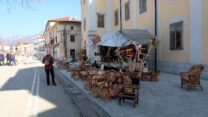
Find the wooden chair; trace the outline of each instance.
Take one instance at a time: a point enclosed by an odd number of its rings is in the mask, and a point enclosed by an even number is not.
[[[181,88],[183,88],[183,85],[186,84],[187,84],[187,88],[189,92],[191,88],[194,87],[194,89],[197,85],[198,86],[202,89],[200,90],[203,90],[203,88],[200,82],[200,76],[204,69],[204,66],[200,65],[196,65],[192,66],[187,72],[180,72],[181,80]]]
[[[121,105],[121,101],[122,99],[124,103],[127,98],[127,100],[131,100],[134,102],[133,105],[134,109],[137,103],[138,105],[139,103],[139,94],[138,89],[141,87],[139,85],[135,85],[131,84],[132,85],[123,85],[123,89],[120,93],[118,96],[119,98],[119,105]],[[129,88],[127,89],[133,89],[133,92],[132,93],[126,92],[124,89],[127,88],[125,89]]]
[[[119,98],[119,105],[121,105],[121,101],[122,99],[124,103],[126,99],[128,100],[132,100],[134,102],[133,106],[135,109],[136,104],[140,103],[139,102],[139,96],[138,89],[140,88],[139,84],[134,85],[133,83],[132,85],[132,81],[131,79],[126,77],[127,78],[123,78],[123,86],[122,84],[123,89],[118,96]]]

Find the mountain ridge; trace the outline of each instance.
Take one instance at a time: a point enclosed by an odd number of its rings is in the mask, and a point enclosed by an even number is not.
[[[26,40],[24,41],[32,42],[33,39],[37,37],[41,34],[43,34],[43,31],[40,32],[36,34],[26,35],[18,35],[5,37],[0,37],[1,38],[2,38],[3,42],[9,44],[9,45],[14,44],[21,40]]]

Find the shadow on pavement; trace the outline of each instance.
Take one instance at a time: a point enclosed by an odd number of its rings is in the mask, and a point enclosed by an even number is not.
[[[56,77],[56,73],[55,75],[57,86],[52,86],[54,85],[47,86],[46,83],[45,72],[43,68],[41,67],[33,67],[31,68],[21,69],[16,73],[15,77],[12,77],[8,79],[8,80],[1,89],[0,91],[9,91],[22,90],[26,90],[31,94],[34,96],[38,94],[36,94],[37,83],[37,79],[38,77],[40,78],[39,89],[39,109],[41,109],[37,112],[40,112],[40,110],[47,110],[48,111],[41,111],[41,113],[38,113],[38,117],[79,117],[80,115],[80,113],[76,107],[71,100],[71,98],[65,93],[63,88],[61,86]],[[32,94],[31,90],[33,83],[35,73],[35,69],[37,71],[35,87],[34,86],[34,91]],[[51,108],[48,108],[46,104],[53,105]],[[28,97],[27,99],[29,99],[29,94]],[[27,101],[29,100],[24,100]],[[31,112],[33,111],[32,109]]]

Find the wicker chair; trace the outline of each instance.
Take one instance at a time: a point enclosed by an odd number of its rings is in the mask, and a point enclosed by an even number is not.
[[[183,88],[183,85],[186,84],[187,84],[187,88],[189,92],[191,89],[191,88],[198,86],[202,89],[200,90],[203,90],[203,88],[200,82],[200,76],[204,69],[204,66],[200,65],[196,65],[192,66],[187,72],[182,72],[180,73],[181,79],[181,88]]]

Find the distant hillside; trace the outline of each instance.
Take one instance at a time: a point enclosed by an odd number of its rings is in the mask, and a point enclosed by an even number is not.
[[[20,35],[5,37],[4,36],[3,41],[8,44],[13,44],[21,40],[25,40],[31,42],[33,41],[31,40],[37,37],[44,32],[39,32],[41,33],[30,35]]]

